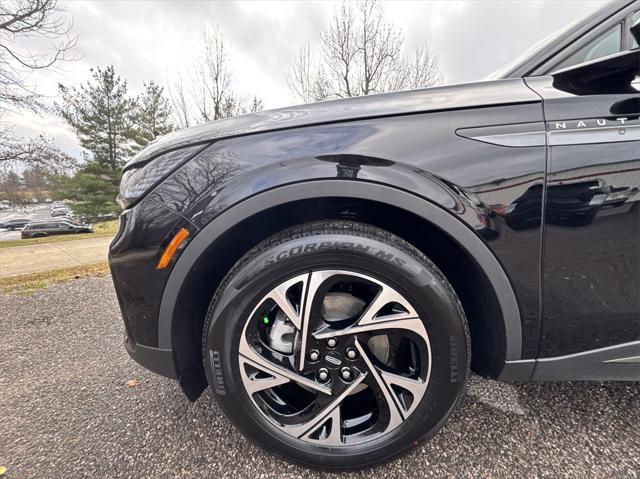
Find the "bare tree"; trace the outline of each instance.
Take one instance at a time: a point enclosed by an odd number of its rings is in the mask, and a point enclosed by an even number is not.
[[[341,5],[340,9],[334,13],[328,28],[321,34],[322,48],[325,62],[332,77],[330,80],[334,96],[342,97],[349,97],[358,95],[358,90],[355,85],[357,73],[357,58],[359,49],[357,40],[356,23],[356,16],[352,4],[345,1]]]
[[[255,95],[250,97],[239,94],[233,87],[234,78],[233,63],[226,37],[220,27],[212,29],[205,29],[202,36],[202,48],[193,61],[187,86],[179,74],[173,81],[168,81],[168,94],[173,107],[175,123],[181,128],[225,118],[263,110],[263,102]]]
[[[182,77],[179,73],[174,81],[168,80],[167,83],[167,90],[169,98],[174,116],[174,122],[179,129],[187,128],[191,126],[192,122],[191,118],[192,114],[187,93],[185,91]]]
[[[359,3],[355,22],[357,26],[355,30],[356,37],[354,41],[358,48],[359,61],[357,62],[358,82],[359,94],[366,95],[385,90],[384,85],[387,74],[392,73],[401,66],[401,51],[404,40],[401,31],[394,29],[392,25],[384,21],[384,13],[379,3],[371,1],[364,1]]]
[[[411,58],[404,55],[404,37],[401,30],[386,21],[383,7],[375,0],[361,0],[356,3],[344,1],[335,11],[328,26],[321,34],[321,58],[317,59],[309,44],[302,47],[290,71],[288,84],[293,94],[305,102],[322,100],[328,98],[342,98],[437,85],[442,79],[439,69],[437,55],[425,44],[419,46]]]
[[[315,101],[312,97],[311,92],[311,86],[314,74],[312,70],[314,67],[310,43],[308,41],[304,46],[300,48],[288,75],[287,81],[290,91],[304,102],[309,103]]]
[[[24,138],[14,134],[11,129],[0,130],[0,170],[6,169],[13,166],[26,166],[37,167],[50,171],[60,173],[71,170],[76,164],[76,161],[71,157],[63,152],[55,145],[51,139],[43,135],[33,138]]]
[[[205,30],[203,34],[203,50],[196,61],[192,83],[192,94],[194,102],[203,121],[208,122],[234,115],[239,102],[231,87],[233,77],[225,34],[218,26],[213,30]]]
[[[29,82],[29,76],[33,71],[49,69],[61,61],[73,59],[70,53],[76,42],[76,37],[71,34],[72,20],[64,20],[64,11],[58,7],[56,0],[1,0],[0,5],[0,120],[3,113],[8,111],[29,110],[37,112],[43,109],[39,94]],[[4,127],[0,121],[0,167],[35,165],[55,170],[63,170],[73,165],[73,160],[57,148],[52,140],[42,135],[35,138],[22,138],[9,127]],[[40,49],[40,53],[36,53],[24,46],[25,41],[46,43],[46,47]]]
[[[24,193],[24,183],[22,178],[15,172],[11,170],[4,171],[0,169],[0,197],[1,199],[10,201],[13,205],[24,204],[27,202],[26,196]]]
[[[413,58],[407,64],[409,67],[408,77],[405,84],[407,88],[411,89],[424,88],[422,87],[437,85],[441,83],[443,78],[440,70],[438,57],[430,48],[426,42],[417,47]]]
[[[72,20],[64,21],[63,10],[58,7],[56,0],[3,0],[0,4],[0,108],[6,108],[39,110],[41,106],[37,92],[29,84],[27,78],[30,72],[50,68],[60,61],[71,59],[70,53],[76,42],[76,37],[71,34]],[[36,54],[28,48],[19,46],[20,40],[41,41],[49,46]]]
[[[244,113],[255,113],[263,110],[264,108],[263,101],[256,95],[254,95],[250,100],[247,107],[245,109]]]
[[[306,103],[322,101],[329,97],[329,84],[325,73],[314,57],[310,44],[306,43],[300,50],[289,73],[288,80],[288,84],[291,91],[299,98]]]
[[[203,50],[196,61],[192,82],[192,94],[201,117],[206,121],[211,121],[221,118],[227,93],[231,82],[231,73],[228,67],[229,59],[226,49],[226,40],[221,30],[217,28],[212,31],[207,30],[203,31]]]

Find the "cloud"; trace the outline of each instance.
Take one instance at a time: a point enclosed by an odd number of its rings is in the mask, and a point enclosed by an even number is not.
[[[203,27],[219,25],[226,33],[231,47],[238,90],[262,97],[268,109],[293,103],[286,81],[288,70],[299,48],[307,41],[316,42],[336,4],[323,1],[232,2],[104,1],[69,2],[60,3],[74,19],[74,31],[78,36],[77,52],[81,60],[65,64],[53,71],[34,73],[32,80],[41,92],[52,97],[56,95],[58,82],[75,86],[89,78],[89,67],[113,64],[120,75],[128,80],[130,89],[134,94],[141,89],[143,81],[152,79],[164,83],[167,78],[181,72],[186,79],[190,62],[198,46]],[[452,83],[479,80],[519,55],[531,45],[555,30],[601,6],[601,1],[443,1],[423,2],[407,1],[385,2],[388,19],[404,30],[407,47],[413,48],[427,39],[440,57],[440,64],[447,82]],[[75,155],[80,151],[72,135],[58,118],[8,114],[4,120],[16,124],[16,129],[28,135],[46,132],[55,136],[59,145]]]

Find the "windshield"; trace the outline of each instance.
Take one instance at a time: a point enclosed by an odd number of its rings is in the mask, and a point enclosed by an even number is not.
[[[586,16],[578,19],[552,33],[542,40],[538,42],[517,58],[491,74],[487,79],[498,79],[512,77],[521,77],[532,73],[538,66],[555,57],[562,51],[585,35],[606,24],[612,28],[614,24],[614,20],[618,22],[622,19],[614,17],[624,15],[623,10],[633,4],[633,0],[611,0],[600,7],[599,3],[585,5],[585,10],[589,10]]]
[[[503,78],[517,65],[533,55],[536,51],[544,51],[557,42],[557,40],[563,37],[584,20],[578,19],[554,32],[536,43],[515,59],[510,61],[505,65],[500,67],[500,68],[489,75],[488,80],[493,80]]]

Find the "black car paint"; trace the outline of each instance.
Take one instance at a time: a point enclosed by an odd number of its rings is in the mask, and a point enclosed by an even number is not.
[[[187,375],[188,365],[178,363],[172,347],[190,339],[177,332],[173,319],[184,304],[183,280],[206,247],[205,235],[224,215],[242,216],[243,208],[252,197],[269,204],[268,198],[292,186],[330,181],[346,186],[381,185],[412,196],[427,207],[434,205],[474,233],[495,256],[507,276],[519,309],[514,317],[504,318],[505,323],[517,320],[521,325],[520,351],[506,358],[502,379],[571,379],[553,371],[556,357],[565,363],[571,355],[629,343],[625,351],[638,351],[633,345],[640,337],[637,290],[639,284],[637,199],[640,179],[635,173],[640,150],[637,140],[615,144],[506,147],[466,138],[457,131],[496,125],[548,125],[551,121],[639,116],[634,94],[575,94],[556,88],[553,76],[462,85],[331,102],[272,111],[222,121],[174,134],[153,144],[126,166],[133,169],[166,151],[195,144],[211,145],[174,172],[136,205],[123,213],[120,232],[111,245],[110,258],[114,281],[127,327],[129,351],[137,360],[169,377]],[[155,270],[156,260],[168,240],[180,227],[186,227],[192,235],[172,268]],[[636,365],[632,368],[614,378],[640,378]],[[595,368],[593,378],[607,377],[608,372]],[[376,198],[382,204],[393,194]],[[603,202],[591,204],[594,197],[603,198]]]
[[[511,246],[517,244],[508,238],[509,230],[498,224],[486,225],[480,220],[486,213],[466,197],[487,188],[491,190],[506,177],[530,175],[532,184],[541,183],[545,159],[544,146],[512,152],[497,146],[468,141],[456,135],[456,128],[485,124],[486,114],[499,123],[541,121],[542,113],[539,99],[520,79],[481,84],[476,92],[471,86],[458,86],[380,96],[366,114],[375,118],[311,126],[300,129],[291,128],[218,141],[173,174],[143,200],[139,208],[156,210],[161,205],[176,213],[193,228],[200,229],[221,213],[250,196],[291,183],[333,178],[349,181],[377,182],[410,192],[450,210],[472,229],[490,229],[485,234],[494,237],[492,250],[504,251],[502,259],[525,274],[516,275],[527,344],[531,344],[525,357],[532,357],[537,349],[539,307],[537,265],[533,259],[522,262]],[[422,112],[434,104],[446,111],[380,117],[381,111],[392,108],[394,96],[403,98],[403,105],[423,105]],[[488,92],[509,96],[501,101],[513,105],[468,109],[463,108],[468,98],[480,99]],[[537,250],[540,243],[540,232],[530,231],[519,242]],[[144,328],[144,338],[134,337],[136,343],[158,346],[152,327]],[[142,263],[136,266],[127,259],[122,266],[140,275],[151,274]],[[342,102],[326,102],[322,108],[328,117],[330,107],[335,108],[337,115],[344,115]],[[316,105],[289,113],[292,118],[308,118]],[[156,254],[162,239],[158,238],[149,247],[150,254]],[[141,228],[157,214],[142,214]],[[488,170],[479,169],[475,165],[481,162],[492,163]],[[156,320],[158,309],[154,304],[152,314],[142,316]],[[112,250],[133,250],[117,242]],[[114,268],[115,281],[120,284],[127,278],[119,279],[119,271]],[[138,305],[132,300],[124,309],[128,312]],[[200,142],[211,140],[211,133],[197,138]],[[120,263],[118,255],[112,253],[112,261]],[[157,294],[144,294],[150,299],[158,298]],[[130,290],[121,294],[141,295]],[[515,153],[519,159],[510,167]],[[166,232],[179,225],[171,223]],[[394,138],[402,138],[401,142],[388,141]],[[283,113],[276,113],[275,117],[283,119]],[[139,224],[126,218],[127,224]],[[145,233],[135,237],[148,239]],[[238,118],[246,125],[248,118]]]
[[[519,79],[506,79],[496,88],[497,82],[486,82],[464,85],[458,85],[418,90],[350,98],[348,101],[336,100],[265,111],[217,121],[166,135],[152,143],[137,155],[126,165],[125,170],[148,161],[162,153],[178,148],[209,142],[218,138],[230,138],[271,131],[325,124],[333,124],[357,119],[386,117],[460,108],[476,108],[503,104],[510,101],[521,102],[534,102],[539,99],[530,90],[523,88]]]
[[[640,215],[637,202],[640,197],[640,141],[550,146],[548,154],[546,219],[544,232],[545,246],[542,258],[544,303],[540,357],[553,357],[640,340],[640,317],[639,313],[640,269],[639,255]],[[527,80],[530,85],[545,95],[544,111],[547,122],[578,118],[620,118],[637,119],[640,114],[640,93],[632,93],[577,96],[555,89],[548,77]],[[551,220],[558,203],[554,190],[570,186],[576,189],[573,198],[584,209],[571,211],[563,225]],[[618,136],[624,129],[624,125],[619,125]]]

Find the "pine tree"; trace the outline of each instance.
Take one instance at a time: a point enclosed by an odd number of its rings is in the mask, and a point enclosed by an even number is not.
[[[63,101],[56,105],[58,112],[79,137],[81,145],[91,153],[95,162],[112,170],[118,170],[130,157],[136,149],[134,140],[136,135],[134,124],[136,105],[134,100],[128,96],[127,82],[117,75],[113,66],[109,66],[104,69],[99,68],[91,69],[92,75],[90,80],[78,88],[74,87],[70,88],[60,84],[59,89]]]
[[[94,162],[89,162],[71,177],[56,177],[57,187],[57,197],[73,200],[73,209],[76,214],[88,221],[96,221],[100,215],[109,214],[117,214],[120,209],[115,200],[118,192],[121,175],[120,171],[114,170],[108,166]]]
[[[164,95],[164,88],[153,81],[144,84],[144,91],[138,99],[138,105],[135,116],[135,121],[136,133],[135,140],[141,149],[158,137],[167,134],[175,129],[171,121],[172,112],[169,100]]]

